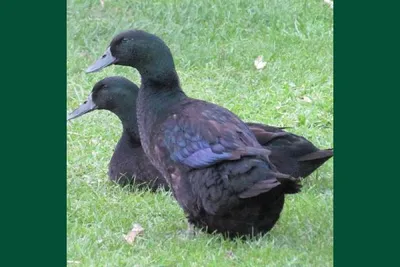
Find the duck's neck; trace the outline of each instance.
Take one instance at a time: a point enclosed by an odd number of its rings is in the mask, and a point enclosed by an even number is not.
[[[139,143],[140,145],[140,138],[139,131],[136,119],[134,122],[129,124],[123,124],[123,131],[128,134],[132,143]]]
[[[180,87],[178,78],[174,70],[174,74],[166,80],[154,79],[154,75],[150,77],[146,76],[142,76],[142,83],[139,92],[139,96],[137,104],[138,108],[137,114],[141,140],[143,148],[148,152],[149,139],[158,123],[163,121],[167,117],[176,109],[175,106],[187,97]]]
[[[140,103],[143,108],[147,107],[151,111],[152,115],[157,117],[161,114],[164,114],[168,108],[173,106],[188,97],[186,95],[179,86],[170,87],[166,85],[157,84],[152,82],[146,82],[142,80],[142,87],[139,93]]]
[[[140,143],[140,138],[137,120],[136,111],[136,106],[129,106],[125,107],[118,107],[122,110],[118,110],[118,112],[115,112],[116,114],[119,118],[122,124],[124,133],[126,133],[130,138],[132,142],[137,143],[135,142]]]
[[[178,75],[175,69],[174,60],[168,55],[159,58],[158,62],[152,62],[147,65],[143,66],[144,67],[137,68],[141,76],[142,84],[149,88],[171,90],[171,89],[180,88],[180,84]]]
[[[180,87],[179,79],[172,60],[166,60],[164,61],[160,60],[159,64],[152,64],[151,67],[145,67],[139,70],[141,77],[141,89],[139,93],[141,100],[139,102],[150,108],[153,113],[163,112],[163,110],[169,106],[171,106],[187,97]]]

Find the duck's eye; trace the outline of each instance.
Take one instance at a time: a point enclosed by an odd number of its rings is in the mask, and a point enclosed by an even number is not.
[[[83,104],[86,104],[87,102],[88,101],[84,101]]]

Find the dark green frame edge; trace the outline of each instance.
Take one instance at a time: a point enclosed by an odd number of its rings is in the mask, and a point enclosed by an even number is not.
[[[61,1],[4,2],[0,11],[2,30],[1,50],[2,74],[2,131],[2,189],[1,200],[3,211],[1,222],[3,236],[2,261],[4,266],[66,266],[66,1]]]
[[[2,171],[3,191],[0,195],[4,212],[2,221],[3,237],[7,247],[3,252],[3,264],[8,262],[15,266],[28,266],[36,263],[42,266],[65,266],[66,259],[66,87],[66,3],[62,1],[32,2],[5,3],[0,11],[3,27],[1,47],[2,55],[2,91],[3,95],[2,110],[3,167]],[[397,144],[390,145],[396,134],[379,141],[396,121],[397,96],[390,97],[387,90],[398,91],[398,81],[390,78],[392,72],[397,77],[398,66],[391,71],[382,67],[383,59],[396,60],[391,52],[398,49],[398,44],[386,37],[397,35],[397,7],[389,8],[385,5],[371,5],[369,14],[376,14],[371,18],[365,11],[366,3],[335,2],[335,77],[334,99],[335,141],[335,205],[334,214],[335,266],[390,263],[397,255],[396,246],[387,244],[387,239],[395,239],[397,220],[392,220],[390,214],[398,212],[396,193],[399,181],[397,172],[389,173],[387,167],[393,157],[380,150],[389,142],[390,149],[396,151]],[[391,179],[388,185],[383,184],[385,178]],[[360,18],[360,13],[366,14],[365,18]]]
[[[398,265],[397,253],[398,245],[394,243],[398,236],[398,220],[393,218],[399,211],[397,197],[400,179],[397,171],[391,171],[391,167],[399,164],[397,135],[398,113],[398,98],[392,94],[398,90],[398,51],[399,44],[398,39],[398,9],[394,6],[387,6],[377,2],[370,4],[365,2],[335,1],[334,12],[334,142],[335,151],[334,166],[334,266],[387,266]],[[396,63],[391,67],[388,61]]]

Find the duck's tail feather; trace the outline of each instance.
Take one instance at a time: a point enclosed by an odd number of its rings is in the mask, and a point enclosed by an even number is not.
[[[264,180],[260,181],[249,188],[243,192],[239,194],[239,198],[249,198],[254,197],[261,194],[269,191],[274,188],[280,184],[277,180],[273,179],[266,179],[268,180]]]
[[[297,159],[299,164],[299,175],[303,177],[307,177],[308,176],[321,166],[328,160],[333,156],[333,149],[324,149],[326,150],[321,150],[307,154]]]
[[[263,193],[265,193],[280,185],[283,187],[283,193],[288,194],[293,194],[297,193],[301,191],[301,186],[300,182],[301,178],[292,177],[292,176],[277,172],[273,172],[272,174],[276,179],[266,179],[258,182],[243,192],[239,194],[239,198],[249,198],[254,197]]]
[[[299,158],[298,157],[298,161],[305,161],[320,160],[325,159],[327,160],[333,156],[333,149],[331,148],[329,149],[319,150],[315,152],[310,153]]]
[[[282,185],[284,189],[283,188],[285,194],[295,194],[300,192],[302,186],[300,182],[302,178],[300,177],[295,177],[285,174],[277,172],[274,174],[277,179]]]

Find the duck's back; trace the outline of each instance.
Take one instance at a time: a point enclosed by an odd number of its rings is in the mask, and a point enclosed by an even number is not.
[[[157,169],[165,171],[165,175],[168,175],[167,169],[168,165],[172,165],[176,168],[190,168],[188,169],[209,167],[221,161],[230,160],[236,155],[238,160],[240,157],[239,153],[233,155],[236,150],[247,148],[259,151],[263,151],[262,147],[258,142],[251,130],[235,115],[228,110],[208,102],[187,98],[173,105],[169,105],[167,110],[161,114],[152,113],[147,116],[142,116],[146,122],[141,132],[146,133],[141,136],[143,144]]]

